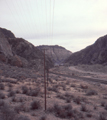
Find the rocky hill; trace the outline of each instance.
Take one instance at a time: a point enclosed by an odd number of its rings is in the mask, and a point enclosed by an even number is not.
[[[91,45],[80,51],[72,54],[69,58],[65,60],[65,64],[66,63],[70,65],[85,64],[107,64],[107,35],[106,35],[102,37],[101,37],[98,39],[97,40],[93,45]]]
[[[33,45],[25,40],[21,38],[16,38],[14,34],[10,31],[2,28],[0,28],[0,62],[1,62],[15,66],[22,67],[32,67],[38,69],[43,66],[43,56],[44,58],[42,51],[41,51]],[[53,65],[52,61],[47,56],[46,58],[46,63],[48,63],[49,67],[52,67]]]
[[[56,64],[62,64],[64,61],[66,59],[73,53],[67,50],[63,47],[56,45],[52,46],[42,45],[44,46],[40,46],[36,47],[39,48],[41,50],[45,49],[45,53],[51,58],[55,65]]]

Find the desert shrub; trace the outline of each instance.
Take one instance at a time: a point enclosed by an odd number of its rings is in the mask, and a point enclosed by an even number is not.
[[[68,81],[67,80],[66,85],[68,85],[72,82]]]
[[[15,91],[13,91],[11,90],[8,95],[8,97],[16,96],[15,95]]]
[[[93,95],[97,95],[98,93],[94,90],[91,90],[87,91],[86,95],[90,96]]]
[[[7,79],[3,79],[0,81],[5,82],[16,84],[18,82],[16,80],[12,81],[14,80]],[[7,75],[7,77],[8,77],[8,76]]]
[[[47,119],[46,115],[45,115],[41,117],[40,120],[47,120]]]
[[[74,102],[78,104],[81,104],[81,98],[79,97],[77,97],[73,99]]]
[[[3,106],[4,106],[5,102],[2,100],[0,100],[0,107]]]
[[[51,91],[58,92],[58,88],[55,86],[51,87],[48,87],[48,91]]]
[[[13,101],[11,102],[22,102],[26,100],[26,98],[24,97],[19,97],[13,96],[11,100]]]
[[[61,99],[65,99],[65,96],[61,94],[57,94],[57,97]]]
[[[101,107],[102,105],[104,107],[106,103],[104,102],[106,101],[102,101],[101,103]]]
[[[73,113],[72,106],[70,104],[68,105],[61,106],[57,104],[54,104],[53,109],[53,113],[54,111],[55,115],[61,118],[70,118],[74,116],[74,111]]]
[[[81,107],[81,111],[86,112],[87,112],[87,108],[86,105],[82,104]]]
[[[72,110],[72,105],[70,104],[63,106],[65,110]]]
[[[97,106],[95,104],[94,106],[94,110],[97,110]]]
[[[5,98],[5,94],[1,92],[0,93],[0,99],[4,99]]]
[[[24,94],[28,94],[29,90],[28,87],[24,86],[22,86],[22,93]]]
[[[19,100],[19,102],[23,102],[24,100],[24,98],[20,97]]]
[[[0,90],[4,90],[5,88],[4,84],[0,83]]]
[[[72,105],[71,104],[65,105],[61,105],[63,106],[56,104],[55,103],[53,107],[48,109],[50,111],[48,112],[53,112],[57,117],[71,119],[72,118],[76,118],[74,119],[78,118],[78,119],[83,117],[82,113],[81,113],[77,111],[72,109]]]
[[[28,94],[28,95],[32,96],[36,96],[35,97],[39,95],[40,91],[40,89],[38,88],[33,90],[31,89]]]
[[[88,89],[88,86],[86,85],[80,84],[80,88],[83,89]]]
[[[40,101],[36,101],[36,100],[31,103],[31,109],[33,110],[38,109],[42,108],[41,107]]]
[[[10,83],[8,83],[8,87],[10,87],[10,88],[14,86]]]
[[[17,116],[16,112],[8,105],[6,103],[1,107],[0,108],[0,115],[1,119],[0,120],[15,120],[15,119]]]
[[[75,73],[72,73],[72,76],[75,76]]]
[[[80,112],[75,109],[73,111],[75,116],[75,120],[79,120],[80,118],[84,118],[84,115]]]
[[[34,112],[30,114],[33,116],[36,116],[35,112]]]
[[[69,85],[72,87],[76,87],[76,85],[74,84]]]
[[[27,112],[31,111],[30,110],[30,107],[25,105],[22,107],[22,111]]]
[[[64,95],[65,97],[74,98],[74,97],[75,96],[70,93],[66,92]]]
[[[17,102],[18,100],[14,95],[12,98],[12,102]]]
[[[64,96],[65,96],[65,99],[67,103],[70,103],[72,101],[70,100],[74,98],[74,96],[70,93],[66,92]]]
[[[22,109],[20,105],[14,107],[14,111],[19,114],[21,110]]]
[[[66,98],[66,102],[69,103],[71,102],[71,98],[67,97],[69,98]]]
[[[100,113],[99,118],[99,120],[107,120],[107,116],[106,113]]]
[[[107,110],[107,104],[104,106],[105,110]]]
[[[87,113],[86,116],[90,118],[92,117],[92,114],[91,113]]]
[[[23,104],[21,104],[16,106],[15,105],[14,110],[18,113],[20,113],[20,111],[27,112],[29,112],[30,109],[28,108],[30,107]]]
[[[30,120],[30,118],[26,116],[21,115],[21,116],[18,117],[14,120]]]
[[[65,92],[66,90],[66,85],[65,85],[62,87]]]
[[[74,96],[70,93],[66,92],[65,94],[58,94],[57,97],[61,99],[66,100],[67,103],[68,101],[68,103],[72,101],[70,100],[74,98]]]
[[[16,92],[18,95],[20,92],[20,90],[17,89]]]

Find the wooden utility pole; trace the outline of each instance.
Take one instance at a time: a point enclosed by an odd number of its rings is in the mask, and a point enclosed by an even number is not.
[[[46,83],[45,70],[45,48],[44,51],[44,90],[45,98],[44,96],[45,100],[45,105],[44,103],[45,107],[45,112],[47,107],[47,106],[46,102],[47,104],[46,97]]]
[[[48,88],[49,80],[49,69],[47,64],[47,86]]]

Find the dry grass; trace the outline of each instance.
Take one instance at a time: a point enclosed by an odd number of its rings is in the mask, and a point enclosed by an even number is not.
[[[14,115],[16,116],[16,120],[20,119],[23,120],[53,120],[51,119],[58,120],[56,119],[63,120],[61,119],[68,120],[96,120],[107,120],[107,115],[106,117],[107,109],[107,85],[95,83],[93,82],[84,81],[77,79],[74,78],[61,76],[62,75],[49,74],[49,83],[47,89],[47,110],[45,113],[44,108],[44,83],[43,78],[38,71],[36,78],[26,78],[22,80],[20,78],[19,82],[16,78],[14,83],[14,79],[8,78],[4,78],[5,80],[0,83],[0,112],[6,101],[9,108],[9,113],[11,116],[11,110],[14,110]],[[73,75],[72,74],[72,72],[68,71],[64,71],[64,68],[61,67],[61,68],[58,72],[64,73]],[[81,77],[83,74],[82,72]]]

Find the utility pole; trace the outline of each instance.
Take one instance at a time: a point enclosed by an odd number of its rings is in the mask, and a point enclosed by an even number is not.
[[[49,69],[47,64],[47,86],[48,88],[49,80],[49,78],[48,80],[49,76]]]
[[[44,51],[44,90],[45,98],[44,96],[45,100],[45,105],[44,103],[45,107],[45,112],[47,107],[47,106],[46,102],[47,104],[46,97],[46,83],[45,70],[45,48]]]

